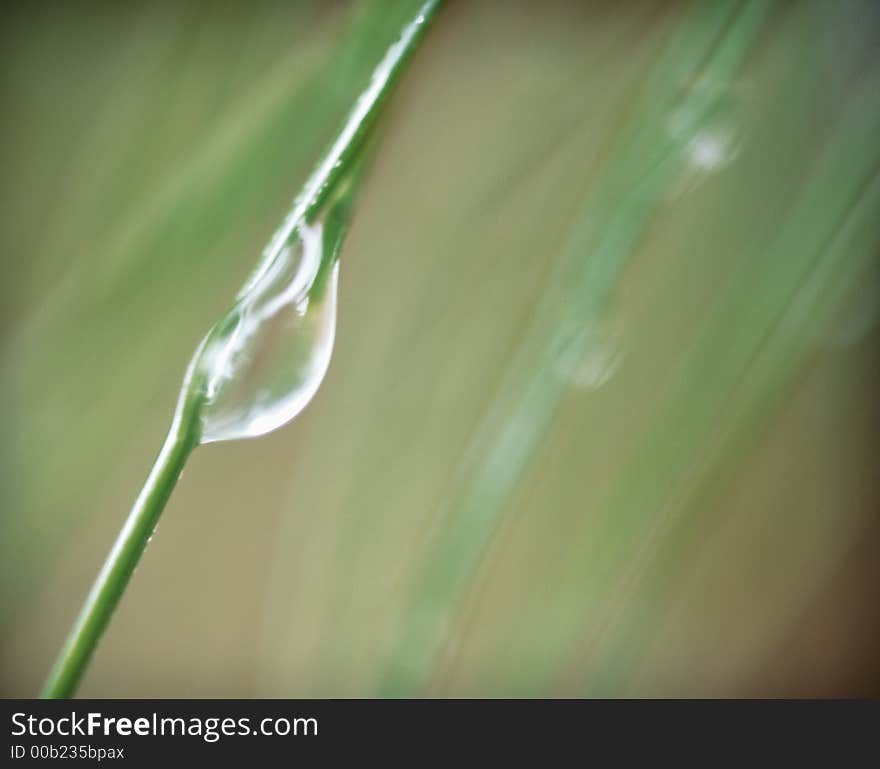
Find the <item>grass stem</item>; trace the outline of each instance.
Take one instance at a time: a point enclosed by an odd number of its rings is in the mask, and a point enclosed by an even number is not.
[[[199,441],[201,407],[204,399],[204,389],[194,384],[191,366],[171,427],[149,475],[124,524],[45,683],[41,696],[50,699],[69,698],[73,696],[87,668],[97,646],[155,529],[161,515],[189,456]]]
[[[159,519],[188,458],[201,439],[201,414],[206,398],[206,373],[201,365],[202,352],[212,335],[213,329],[198,348],[190,363],[172,425],[150,473],[109,554],[52,669],[41,693],[42,698],[69,698],[74,695],[101,638],[157,525]],[[440,0],[425,0],[374,70],[369,83],[356,102],[338,135],[307,181],[288,215],[263,253],[262,261],[238,295],[244,296],[270,265],[281,249],[294,237],[302,223],[313,218],[357,169],[366,139],[382,105],[440,6]],[[332,248],[338,249],[343,229],[336,225],[339,232]]]

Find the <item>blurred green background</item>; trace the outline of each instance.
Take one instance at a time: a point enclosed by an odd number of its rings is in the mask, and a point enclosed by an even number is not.
[[[603,229],[596,189],[638,190],[644,168],[615,164],[615,139],[632,129],[647,152],[664,141],[668,115],[640,111],[671,38],[701,7],[694,3],[448,2],[390,102],[342,256],[337,346],[324,386],[296,422],[262,439],[201,447],[191,460],[79,693],[99,697],[355,696],[394,692],[435,696],[877,695],[880,682],[878,315],[876,114],[880,13],[870,2],[771,3],[735,76],[709,85],[722,91],[721,108],[660,198],[581,344],[552,372],[530,362],[542,328],[537,306],[580,306],[549,277],[564,254],[578,255],[578,221]],[[2,366],[0,695],[34,696],[162,441],[191,350],[231,299],[413,3],[231,2],[44,3],[5,10],[2,26]],[[816,213],[841,201],[821,167],[849,168],[832,153],[845,114],[863,143],[842,142],[864,165],[864,192],[842,204],[860,216],[841,246]],[[800,260],[816,233],[830,237],[810,263]],[[797,207],[811,193],[821,207]]]

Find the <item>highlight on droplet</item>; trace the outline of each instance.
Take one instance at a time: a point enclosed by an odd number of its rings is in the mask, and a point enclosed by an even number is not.
[[[202,443],[260,436],[279,428],[297,416],[315,395],[328,369],[335,337],[338,266],[331,244],[325,243],[325,224],[320,220],[310,224],[301,223],[289,241],[209,333],[197,363],[206,380],[206,398],[202,411]],[[329,270],[329,275],[321,276],[322,270]]]

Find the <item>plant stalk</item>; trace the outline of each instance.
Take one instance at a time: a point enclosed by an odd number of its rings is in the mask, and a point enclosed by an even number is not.
[[[206,372],[201,365],[202,353],[212,337],[213,328],[195,352],[186,375],[172,425],[150,473],[125,522],[58,656],[41,693],[43,699],[64,699],[74,695],[101,638],[157,525],[159,519],[189,456],[201,439],[201,411],[206,399]],[[337,137],[305,184],[288,215],[264,251],[262,260],[238,296],[245,295],[292,237],[303,222],[312,219],[346,179],[356,172],[365,141],[382,105],[441,5],[441,0],[425,0],[373,72],[371,80],[356,102]],[[341,228],[332,248],[337,250],[343,234]]]
[[[175,485],[191,452],[199,444],[201,407],[204,400],[204,390],[195,380],[192,365],[186,379],[179,404],[167,436],[143,487],[132,508],[58,656],[41,693],[41,698],[60,699],[73,697],[97,646],[153,533]]]

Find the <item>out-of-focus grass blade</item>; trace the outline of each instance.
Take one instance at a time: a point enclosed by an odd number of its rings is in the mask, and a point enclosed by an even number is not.
[[[613,141],[608,160],[598,176],[528,330],[464,458],[446,504],[437,514],[437,533],[421,576],[416,580],[409,609],[404,612],[392,640],[381,682],[383,694],[404,695],[413,693],[425,681],[445,640],[443,629],[477,565],[524,470],[539,445],[568,386],[557,370],[561,355],[583,359],[597,342],[591,332],[606,310],[619,277],[643,235],[647,225],[687,163],[689,147],[722,99],[721,88],[735,78],[768,10],[765,2],[749,2],[742,6],[732,3],[696,4],[678,23],[640,98]]]
[[[778,403],[838,307],[842,292],[863,274],[880,244],[880,104],[869,96],[880,92],[880,77],[875,73],[853,100],[834,137],[819,159],[800,200],[783,222],[779,236],[760,259],[742,268],[684,365],[679,389],[649,430],[630,463],[623,468],[583,542],[583,559],[573,563],[568,580],[583,587],[582,622],[596,621],[593,610],[610,596],[620,597],[614,586],[633,575],[619,570],[629,548],[635,561],[640,544],[650,539],[656,525],[674,526],[677,536],[667,536],[670,552],[661,564],[684,563],[675,557],[704,507],[708,488],[716,491],[761,433],[769,408]],[[648,611],[605,641],[606,654],[582,670],[590,696],[619,694],[623,678],[636,663],[655,615]],[[662,579],[647,579],[652,596],[669,587],[675,568]]]

